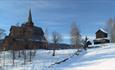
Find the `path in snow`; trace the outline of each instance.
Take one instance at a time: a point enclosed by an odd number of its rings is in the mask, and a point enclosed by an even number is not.
[[[99,48],[94,48],[96,49],[92,48],[94,49],[89,49],[85,55],[75,56],[67,61],[68,62],[63,63],[59,65],[55,65],[54,69],[52,70],[115,70],[115,44],[108,44],[104,45],[100,45],[102,46]]]

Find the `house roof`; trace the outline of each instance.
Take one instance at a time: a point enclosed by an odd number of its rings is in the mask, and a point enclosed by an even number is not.
[[[107,31],[103,30],[105,29],[100,28],[96,33],[100,31],[107,34]]]

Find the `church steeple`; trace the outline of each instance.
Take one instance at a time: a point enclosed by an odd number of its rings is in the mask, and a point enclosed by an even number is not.
[[[31,9],[29,11],[28,22],[27,24],[31,26],[33,26],[32,18]]]
[[[31,9],[29,11],[28,22],[32,22],[32,20]]]

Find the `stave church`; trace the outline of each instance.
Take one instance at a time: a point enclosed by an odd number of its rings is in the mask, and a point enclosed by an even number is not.
[[[37,48],[42,49],[47,49],[47,42],[45,38],[44,33],[41,27],[39,27],[35,26],[33,20],[32,22],[32,17],[31,10],[30,8],[29,13],[28,19],[26,23],[21,24],[21,26],[11,26],[9,35],[5,37],[4,41],[3,42],[2,47],[6,49],[14,49],[14,48],[18,50],[19,49],[39,49]]]

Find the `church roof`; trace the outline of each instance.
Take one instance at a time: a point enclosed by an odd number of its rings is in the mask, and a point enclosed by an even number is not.
[[[27,33],[29,32],[30,33],[32,32],[32,38],[31,39],[32,41],[46,41],[45,37],[44,37],[44,33],[41,27],[38,27],[33,25],[33,22],[32,21],[31,9],[29,11],[28,21],[22,24],[21,26],[11,26],[11,28],[10,28],[10,34],[9,35],[13,35],[14,37],[18,39],[18,37],[20,37],[20,36],[22,34],[23,36],[26,36],[26,31]],[[25,32],[23,33],[23,32]],[[24,34],[24,35],[23,34]],[[20,40],[20,39],[19,39]]]

